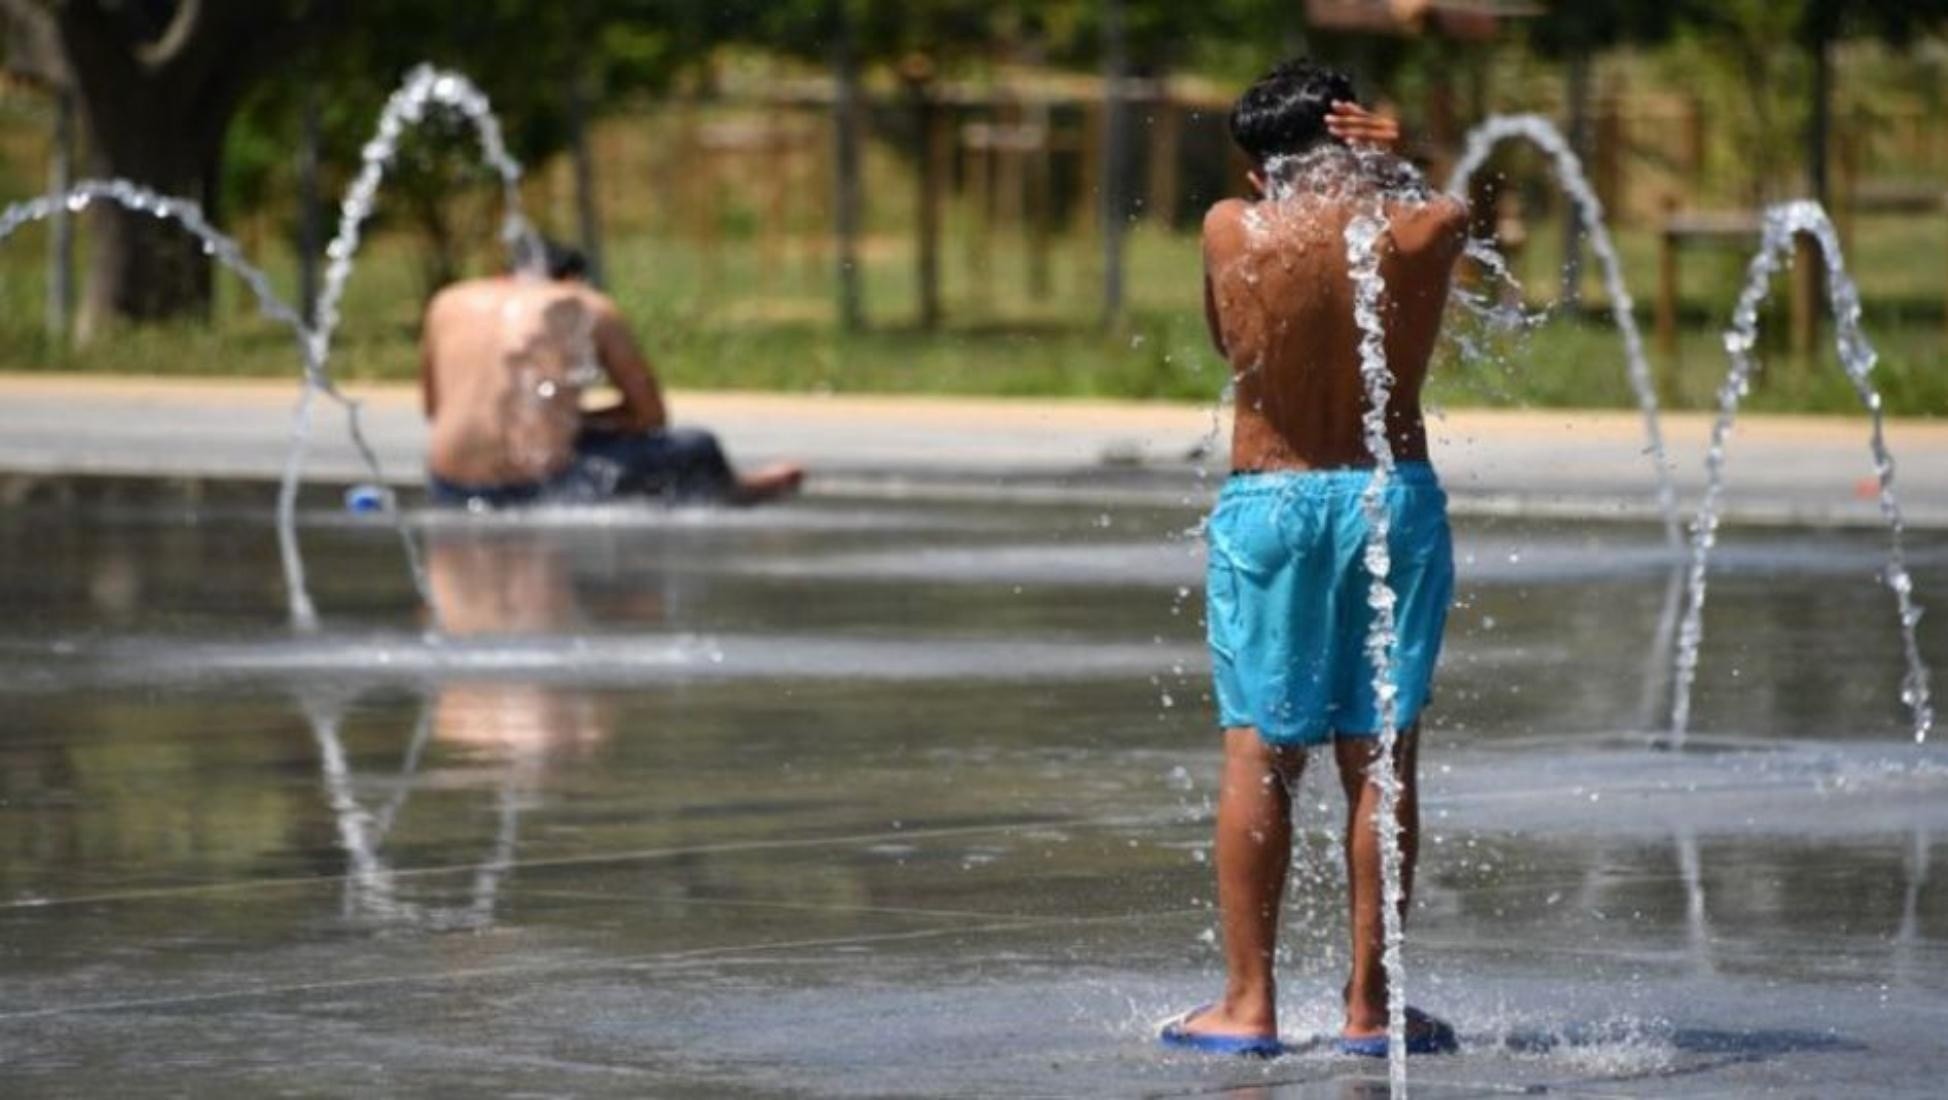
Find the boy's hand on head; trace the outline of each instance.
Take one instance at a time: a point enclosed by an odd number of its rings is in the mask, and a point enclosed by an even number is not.
[[[1335,101],[1325,121],[1328,131],[1336,138],[1351,145],[1370,145],[1386,151],[1391,151],[1400,143],[1401,131],[1398,121],[1391,117],[1370,111],[1358,103],[1347,101]]]

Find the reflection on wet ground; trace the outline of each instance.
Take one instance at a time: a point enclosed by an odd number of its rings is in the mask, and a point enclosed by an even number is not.
[[[731,517],[631,513],[428,526],[428,568],[449,635],[431,641],[384,528],[335,519],[309,535],[326,633],[298,639],[284,631],[274,545],[260,518],[159,512],[14,512],[1,530],[0,723],[0,1090],[11,1096],[167,1092],[950,1095],[1374,1096],[1381,1069],[1329,1054],[1342,947],[1331,784],[1308,784],[1282,994],[1295,1056],[1250,1067],[1165,1055],[1147,1041],[1151,1021],[1217,990],[1207,828],[1215,764],[1201,652],[1197,515],[1181,510],[826,501]],[[1935,1036],[1948,1008],[1948,899],[1931,851],[1948,826],[1948,754],[1905,741],[1898,642],[1872,536],[1734,531],[1718,563],[1692,749],[1675,755],[1649,747],[1666,705],[1671,562],[1654,529],[1471,522],[1460,532],[1461,589],[1427,761],[1429,839],[1411,954],[1414,999],[1456,1019],[1467,1053],[1417,1066],[1418,1095],[1722,1095],[1764,1091],[1932,1095],[1948,1060]],[[1948,538],[1916,538],[1922,600],[1948,598]],[[1948,653],[1948,629],[1928,619],[1924,652]]]

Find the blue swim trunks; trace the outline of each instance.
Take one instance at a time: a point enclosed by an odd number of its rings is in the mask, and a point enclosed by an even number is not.
[[[1365,642],[1372,616],[1364,554],[1368,526],[1361,502],[1372,471],[1367,469],[1237,474],[1228,480],[1208,524],[1207,622],[1221,729],[1253,727],[1266,742],[1282,746],[1318,745],[1334,737],[1375,736],[1381,724]],[[1397,596],[1397,728],[1410,729],[1428,700],[1453,589],[1452,546],[1444,493],[1430,464],[1401,462],[1384,495],[1390,518],[1391,584]]]

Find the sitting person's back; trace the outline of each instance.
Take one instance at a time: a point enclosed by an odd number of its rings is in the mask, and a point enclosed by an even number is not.
[[[591,324],[589,312],[574,289],[554,282],[505,277],[465,281],[442,290],[428,307],[423,341],[425,409],[432,425],[427,467],[436,478],[464,486],[499,486],[545,482],[563,473],[575,459],[574,443],[581,426],[580,399],[585,367],[591,364]]]
[[[662,390],[615,303],[586,282],[586,260],[571,249],[548,245],[548,277],[515,276],[465,281],[441,291],[429,305],[424,324],[422,376],[425,413],[432,426],[427,468],[433,503],[483,507],[635,497],[687,502],[758,502],[794,492],[803,481],[803,468],[783,463],[743,476],[733,470],[713,434],[695,428],[670,428]],[[621,397],[607,408],[583,409],[583,389],[605,380]]]

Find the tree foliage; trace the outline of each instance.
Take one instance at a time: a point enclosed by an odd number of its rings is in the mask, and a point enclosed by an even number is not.
[[[183,195],[215,205],[221,147],[240,98],[274,63],[342,10],[336,0],[0,0],[13,66],[72,96],[86,122],[90,172],[126,178],[166,194]],[[206,309],[211,287],[209,263],[192,240],[151,220],[104,204],[95,214],[82,321],[84,331],[109,317],[153,320]]]

